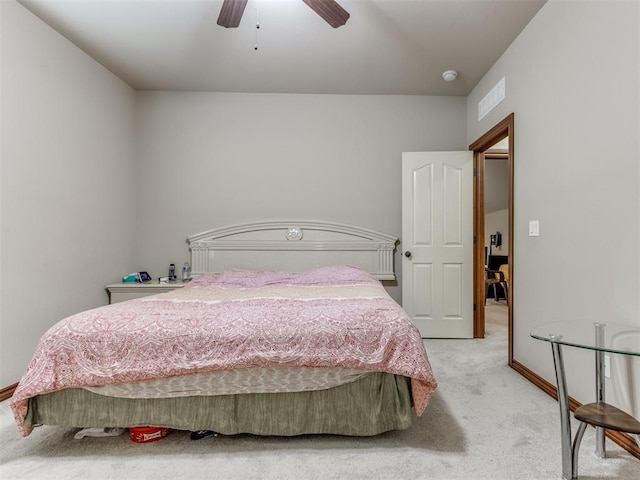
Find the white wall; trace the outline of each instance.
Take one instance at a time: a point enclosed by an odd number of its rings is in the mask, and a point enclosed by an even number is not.
[[[502,235],[502,245],[499,247],[493,247],[493,254],[498,255],[509,255],[509,222],[508,201],[509,179],[508,161],[501,159],[486,159],[485,164],[484,180],[485,194],[485,246],[489,247],[490,243],[490,235],[495,234],[498,230]]]
[[[138,146],[136,168],[137,202],[136,269],[146,269],[154,278],[166,274],[169,263],[180,265],[188,258],[187,236],[218,227],[250,221],[277,219],[305,219],[328,220],[358,225],[401,237],[401,152],[406,151],[439,150],[466,150],[466,102],[459,97],[238,94],[167,92],[137,92]],[[400,286],[388,290],[400,302]],[[396,258],[396,271],[400,271],[399,246]]]
[[[134,215],[133,211],[134,95],[133,90],[17,3],[2,1],[0,5],[1,17],[1,160],[1,222],[0,373],[0,386],[7,386],[18,381],[30,360],[40,336],[63,316],[108,302],[103,286],[128,270],[132,264]]]
[[[3,139],[3,128],[2,130],[3,120],[2,110],[3,102],[3,50],[4,52],[2,31],[3,25],[3,7],[0,1],[0,348],[3,352],[5,350],[3,346],[5,341],[4,328],[2,317],[2,309],[1,307],[3,291],[1,270],[2,272],[2,235],[1,231],[2,227],[2,212],[3,208],[2,191],[2,178],[3,152],[2,145],[4,144]],[[7,385],[1,380],[5,378],[0,374],[0,388],[4,388]],[[0,365],[5,363],[0,351]]]
[[[485,159],[484,181],[485,193],[485,203],[484,208],[486,213],[490,213],[508,208],[508,200],[509,178],[508,161],[505,159]]]
[[[546,4],[468,97],[468,143],[475,140],[510,113],[515,112],[515,180],[514,269],[513,274],[515,359],[553,383],[554,377],[550,346],[530,338],[529,331],[539,323],[572,318],[589,324],[593,321],[614,321],[640,326],[638,301],[639,281],[639,159],[640,19],[638,2],[568,2],[551,0]],[[568,367],[569,393],[581,402],[593,401],[593,353],[565,348]],[[502,77],[506,77],[506,99],[482,121],[477,122],[477,103]],[[623,388],[613,380],[608,387],[613,402],[638,416],[640,400],[629,406],[616,392]],[[540,237],[528,237],[528,220],[540,220]]]
[[[500,247],[492,246],[492,255],[509,255],[509,231],[508,227],[509,223],[509,214],[508,210],[501,210],[494,212],[485,215],[485,245],[489,251],[490,241],[490,235],[500,232],[502,236],[502,244]]]

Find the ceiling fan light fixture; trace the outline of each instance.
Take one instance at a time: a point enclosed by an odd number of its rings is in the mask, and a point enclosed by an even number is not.
[[[454,70],[448,70],[444,72],[443,72],[442,76],[443,78],[446,82],[450,82],[454,81],[457,77],[458,73]]]

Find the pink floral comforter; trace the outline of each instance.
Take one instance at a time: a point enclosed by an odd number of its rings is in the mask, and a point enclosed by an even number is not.
[[[32,429],[23,426],[29,398],[62,389],[146,381],[199,372],[210,372],[228,369],[276,366],[299,367],[344,367],[400,374],[411,378],[413,400],[417,414],[421,415],[437,386],[418,330],[402,308],[390,298],[381,284],[367,273],[355,267],[344,266],[323,268],[302,273],[235,271],[200,276],[183,288],[159,295],[101,307],[71,316],[54,325],[41,339],[34,356],[12,399],[11,406],[21,434],[27,436]]]

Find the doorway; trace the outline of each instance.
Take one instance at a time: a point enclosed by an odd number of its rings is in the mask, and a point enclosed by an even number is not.
[[[513,234],[514,200],[514,114],[512,113],[469,146],[469,150],[473,151],[474,163],[474,186],[473,190],[474,206],[474,262],[474,338],[485,338],[485,311],[484,307],[486,294],[485,280],[486,276],[485,268],[487,257],[485,251],[485,160],[488,151],[500,141],[507,139],[507,151],[503,152],[507,165],[507,176],[508,234],[506,240],[508,255],[509,287],[506,294],[508,317],[507,323],[508,333],[508,363],[511,367],[513,360],[513,310],[514,246]]]

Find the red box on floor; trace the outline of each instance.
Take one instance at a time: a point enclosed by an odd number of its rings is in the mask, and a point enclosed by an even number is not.
[[[132,427],[129,428],[131,440],[137,443],[147,443],[159,440],[167,436],[171,431],[169,428],[157,427]]]

